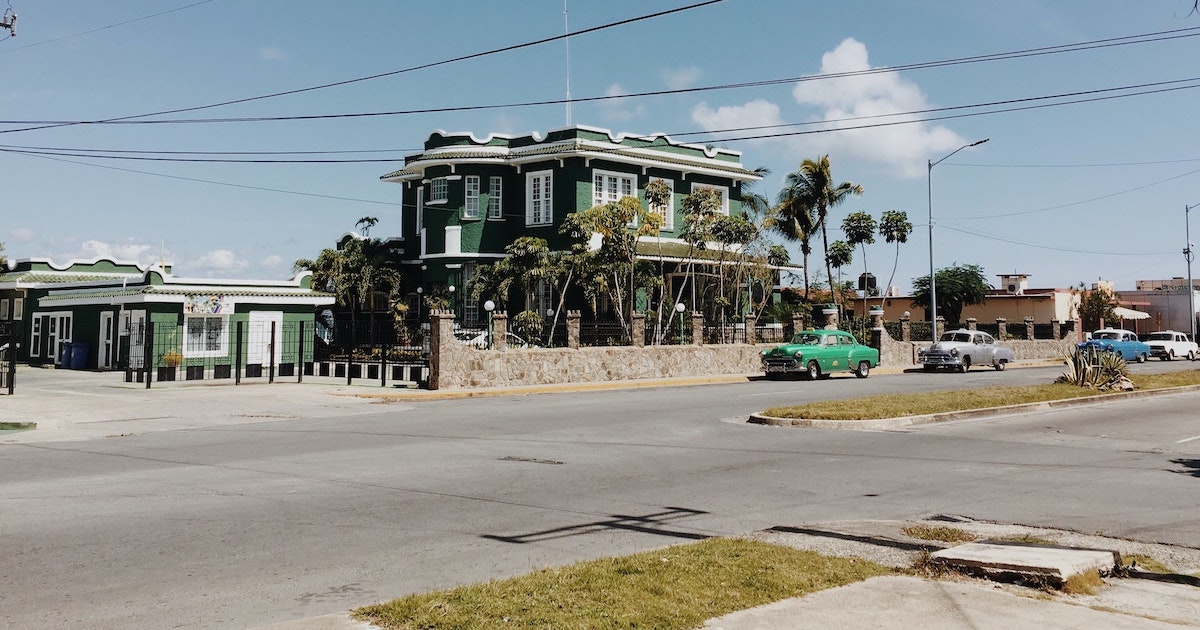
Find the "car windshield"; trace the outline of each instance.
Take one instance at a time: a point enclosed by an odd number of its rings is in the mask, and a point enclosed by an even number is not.
[[[1119,333],[1112,331],[1098,331],[1093,334],[1093,339],[1119,339],[1120,337]]]
[[[822,336],[817,334],[809,333],[799,333],[794,336],[791,343],[793,344],[806,345],[820,345],[822,341]]]
[[[969,343],[971,341],[971,337],[970,333],[949,332],[943,334],[940,339],[941,342],[965,342]]]
[[[1170,333],[1153,333],[1149,336],[1149,340],[1154,340],[1169,341],[1173,340],[1173,335]]]

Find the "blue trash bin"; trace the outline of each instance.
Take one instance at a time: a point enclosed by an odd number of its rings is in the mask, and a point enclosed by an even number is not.
[[[55,362],[55,367],[69,368],[73,344],[68,342],[59,344],[58,355]]]
[[[70,369],[79,370],[86,369],[89,351],[89,347],[87,343],[79,342],[71,343],[70,362]]]

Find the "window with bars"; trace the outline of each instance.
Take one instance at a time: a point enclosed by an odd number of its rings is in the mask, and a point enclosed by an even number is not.
[[[469,175],[465,177],[465,201],[463,211],[463,218],[470,219],[477,219],[480,215],[480,176]]]
[[[650,206],[650,210],[662,217],[662,222],[661,231],[672,231],[674,228],[674,182],[667,179],[655,178],[654,181],[663,183],[669,189],[669,194],[665,204],[654,204]]]
[[[447,201],[448,197],[448,184],[447,179],[443,177],[431,179],[430,186],[430,192],[429,201],[430,203]]]
[[[552,171],[541,171],[527,174],[526,225],[547,225],[551,223],[553,214],[552,201]]]
[[[502,219],[502,177],[498,176],[491,176],[489,182],[489,192],[487,204],[487,217],[490,219]]]
[[[184,355],[188,357],[221,356],[227,353],[227,318],[222,316],[194,316],[190,315],[185,317],[185,334]]]

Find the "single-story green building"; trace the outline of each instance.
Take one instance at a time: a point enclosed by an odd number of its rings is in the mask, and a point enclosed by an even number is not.
[[[334,303],[334,296],[311,289],[311,274],[306,272],[284,281],[189,278],[174,277],[168,264],[147,265],[101,258],[58,265],[47,259],[10,260],[6,268],[0,269],[0,320],[14,323],[17,360],[32,365],[52,365],[77,369],[178,368],[190,378],[228,378],[231,366],[288,366],[290,371],[311,360],[316,310]]]

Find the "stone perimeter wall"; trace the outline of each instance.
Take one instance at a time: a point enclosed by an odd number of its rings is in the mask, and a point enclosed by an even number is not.
[[[679,377],[761,373],[760,352],[777,344],[680,345],[636,347],[628,346],[565,348],[478,349],[454,341],[450,333],[452,326],[440,327],[446,337],[432,344],[430,389],[472,388],[598,382]],[[1064,358],[1074,342],[1068,340],[1013,340],[1002,344],[1012,349],[1017,360]],[[896,341],[882,331],[881,366],[915,366],[916,352],[921,343]]]

